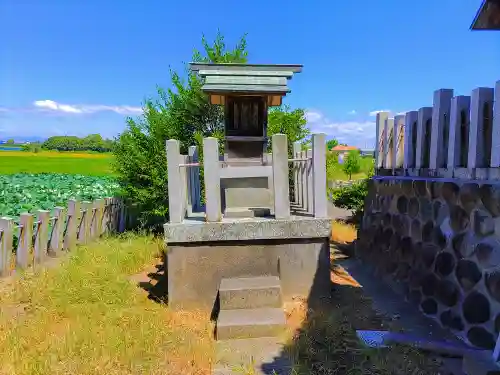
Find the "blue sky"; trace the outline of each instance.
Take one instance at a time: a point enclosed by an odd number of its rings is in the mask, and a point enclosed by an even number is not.
[[[0,127],[0,138],[67,134],[82,135],[98,132],[110,138],[123,130],[127,115],[140,116],[143,99],[155,95],[156,85],[169,87],[169,67],[179,70],[191,59],[193,47],[199,47],[202,33],[212,40],[219,29],[225,35],[228,46],[234,44],[243,33],[248,33],[249,60],[254,63],[304,64],[303,72],[295,76],[290,84],[292,91],[284,101],[292,106],[306,108],[309,125],[313,131],[322,131],[344,142],[362,147],[373,147],[375,132],[373,111],[390,110],[397,113],[432,105],[432,91],[441,88],[453,88],[457,94],[468,95],[473,88],[480,86],[492,87],[500,77],[500,32],[472,32],[468,29],[482,0],[358,1],[319,0],[304,2],[254,0],[250,3],[224,0],[213,3],[195,0],[188,1],[46,0],[0,0]]]

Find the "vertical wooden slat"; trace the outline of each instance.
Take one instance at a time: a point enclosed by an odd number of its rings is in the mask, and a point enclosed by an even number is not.
[[[104,210],[103,214],[102,223],[102,230],[101,234],[104,234],[109,232],[110,221],[111,215],[110,217],[111,211],[111,207],[113,199],[110,197],[108,197],[104,199],[104,206],[103,210]]]
[[[21,213],[19,221],[20,225],[19,232],[19,240],[17,249],[16,254],[16,266],[21,269],[25,269],[29,266],[30,254],[33,244],[33,231],[34,219],[32,214],[28,213]]]
[[[13,220],[8,217],[2,217],[0,220],[0,276],[8,276],[10,273],[10,267],[12,250],[13,238]]]
[[[34,251],[34,264],[41,264],[46,260],[48,248],[48,236],[50,216],[50,212],[46,210],[37,210],[37,229],[35,238]]]
[[[92,203],[88,201],[81,202],[81,218],[79,226],[79,231],[77,241],[80,244],[86,244],[89,240],[90,232],[90,228],[92,217]]]
[[[68,201],[68,216],[67,220],[66,231],[64,239],[64,250],[72,250],[76,246],[78,235],[78,228],[80,213],[80,203],[76,200],[72,199]]]
[[[94,201],[95,215],[94,220],[92,237],[95,238],[99,238],[103,232],[102,227],[103,223],[104,209],[105,204],[104,199],[97,199]]]
[[[49,247],[49,254],[53,256],[59,255],[62,249],[64,232],[66,221],[66,209],[62,207],[54,207],[54,217],[52,230]]]
[[[127,219],[127,209],[123,201],[120,201],[119,204],[119,209],[118,228],[118,232],[121,233],[125,231]]]

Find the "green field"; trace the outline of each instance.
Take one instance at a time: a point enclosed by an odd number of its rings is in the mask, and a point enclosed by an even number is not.
[[[118,185],[114,179],[111,167],[112,154],[50,152],[46,151],[35,153],[16,151],[0,151],[0,216],[16,217],[23,212],[35,213],[36,210],[42,209],[51,210],[57,205],[66,206],[68,200],[72,198],[91,201],[98,198],[114,196],[118,189]]]
[[[18,151],[0,151],[0,175],[22,173],[49,173],[78,174],[90,176],[108,176],[113,174],[111,164],[114,157],[110,154],[86,153],[80,153],[44,151],[37,153]]]

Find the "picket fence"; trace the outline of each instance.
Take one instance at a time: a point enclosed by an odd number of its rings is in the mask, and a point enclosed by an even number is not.
[[[73,250],[77,244],[85,244],[107,233],[117,233],[124,232],[133,222],[132,211],[118,198],[97,199],[92,202],[86,201],[81,202],[74,199],[69,200],[67,208],[55,206],[52,217],[49,210],[37,210],[36,216],[30,213],[22,213],[17,221],[8,217],[0,217],[0,277],[10,275],[14,269],[25,269],[42,264],[50,257],[56,257],[63,252]]]

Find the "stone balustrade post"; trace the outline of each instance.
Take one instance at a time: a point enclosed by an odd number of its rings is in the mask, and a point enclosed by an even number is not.
[[[485,104],[492,104],[493,100],[494,92],[493,88],[480,87],[473,90],[471,96],[470,118],[469,139],[468,168],[487,168],[490,166],[491,158],[486,155],[491,155],[491,144],[484,144],[483,140],[492,136],[493,135],[485,135],[486,131],[484,121],[484,108]],[[491,115],[489,121],[493,120]],[[492,113],[492,108],[490,108],[490,112]]]
[[[429,169],[447,168],[446,167],[448,152],[448,148],[450,121],[450,114],[451,100],[453,96],[453,89],[438,89],[434,93],[432,112],[432,122],[431,139],[430,158]]]
[[[418,111],[410,111],[406,113],[404,121],[405,122],[404,129],[405,134],[404,137],[404,160],[403,167],[406,169],[411,168],[415,168],[417,140],[416,133],[418,129]]]
[[[209,222],[216,222],[221,221],[222,217],[221,208],[221,196],[220,173],[219,148],[217,138],[209,137],[203,139],[203,159],[204,171],[205,193],[206,221]]]
[[[287,136],[284,134],[276,134],[272,136],[272,147],[273,169],[274,201],[275,219],[285,219],[290,217],[289,181],[288,168],[288,151]]]
[[[312,139],[313,174],[313,208],[314,216],[318,218],[328,218],[327,203],[326,172],[326,135],[322,133],[319,134],[313,134]]]
[[[180,165],[180,148],[179,141],[174,139],[166,140],[166,147],[168,182],[169,213],[169,221],[172,223],[180,223],[183,221],[182,206],[181,177],[179,163]]]
[[[292,163],[293,167],[294,191],[294,202],[295,204],[299,204],[299,187],[300,181],[299,174],[300,166],[300,162],[294,162]],[[300,157],[301,146],[301,142],[294,142],[293,147],[293,158],[295,159]]]
[[[470,104],[471,100],[470,96],[456,96],[451,99],[450,110],[450,128],[448,146],[447,168],[452,169],[458,167],[467,168],[467,164],[466,157],[468,157],[468,139],[466,140],[462,139],[462,136],[469,137],[468,125],[470,114]],[[467,126],[467,132],[463,134],[462,127],[465,124],[461,124],[463,120],[466,122],[465,126]],[[462,164],[461,159],[466,162]],[[466,117],[463,119],[463,115]],[[464,149],[464,145],[467,147]]]

